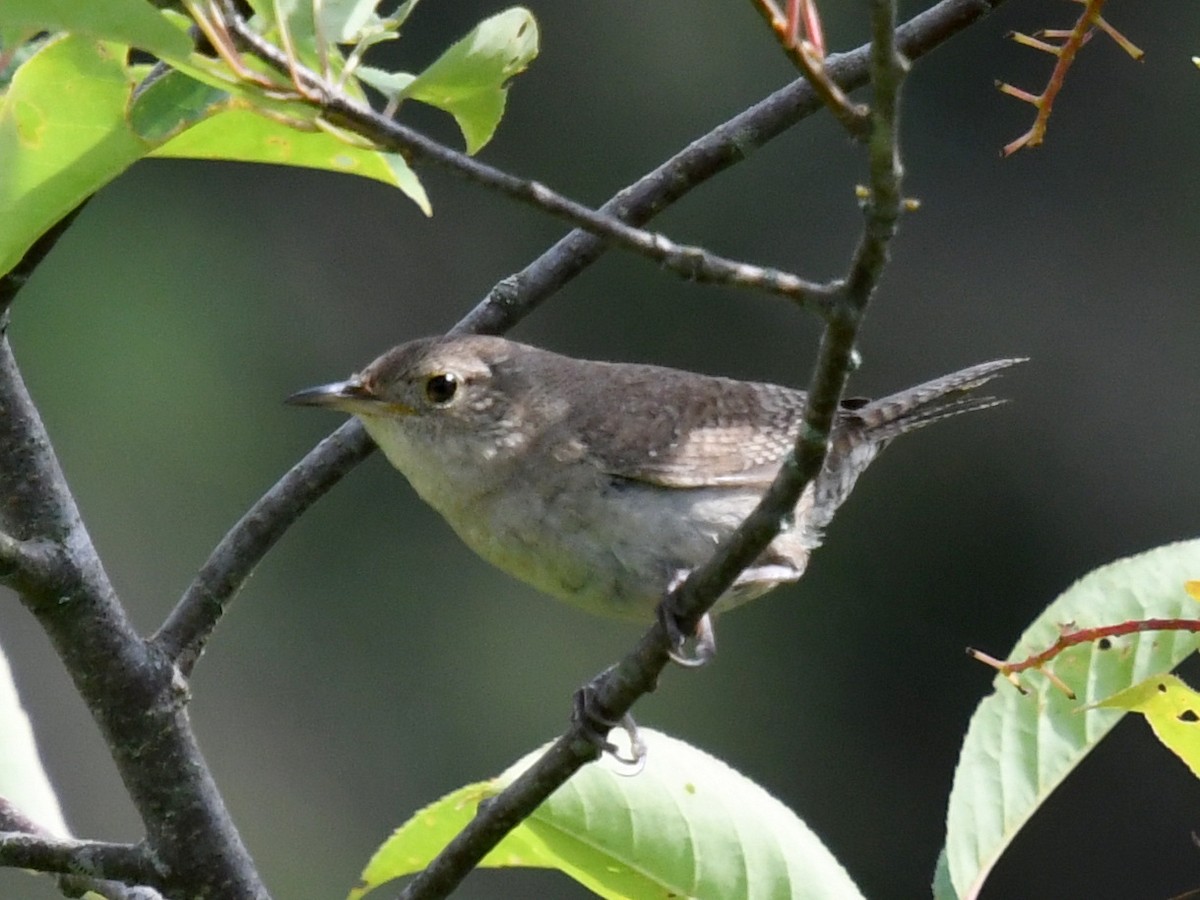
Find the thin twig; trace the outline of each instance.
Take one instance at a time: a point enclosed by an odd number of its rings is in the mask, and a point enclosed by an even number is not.
[[[730,166],[740,162],[803,119],[823,108],[810,84],[800,78],[706,134],[634,184],[622,190],[600,208],[631,223],[643,223]],[[574,230],[522,271],[502,279],[470,313],[451,329],[452,333],[504,333],[609,249],[603,239],[583,230]],[[919,59],[990,12],[1005,0],[945,0],[898,27],[896,38],[900,50],[909,60]],[[870,46],[865,45],[853,51],[829,57],[825,70],[846,92],[867,83]]]
[[[144,848],[127,845],[105,845],[92,842],[73,842],[81,849],[69,872],[94,874],[59,874],[57,878],[60,889],[66,896],[81,896],[90,890],[111,900],[163,900],[162,895],[148,883],[160,880],[161,874]],[[7,799],[0,797],[0,832],[10,833],[0,837],[0,864],[18,866],[53,873],[59,869],[29,864],[31,853],[57,853],[51,846],[61,847],[64,842],[27,816]],[[44,851],[31,849],[29,839],[22,848],[19,841],[13,840],[5,847],[5,839],[17,836],[40,840],[47,847]],[[97,876],[99,870],[116,877],[127,877],[132,884]],[[12,860],[5,858],[5,853],[13,853],[16,858]],[[137,853],[141,858],[136,860],[126,850]],[[111,847],[123,848],[115,852],[109,852]]]
[[[1103,642],[1112,638],[1150,631],[1180,631],[1200,634],[1200,620],[1187,618],[1152,618],[1143,620],[1131,620],[1114,624],[1083,628],[1064,626],[1054,644],[1042,651],[1031,654],[1021,661],[1013,662],[999,659],[975,648],[967,648],[967,655],[995,669],[1022,693],[1026,692],[1018,677],[1020,673],[1030,670],[1041,671],[1066,693],[1070,699],[1075,699],[1075,693],[1044,667],[1068,648],[1086,643]],[[1104,643],[1100,643],[1101,649],[1108,649]]]
[[[1144,52],[1108,23],[1101,15],[1106,0],[1076,0],[1085,6],[1071,29],[1042,29],[1035,37],[1013,31],[1009,36],[1016,42],[1054,56],[1056,61],[1046,87],[1037,95],[1003,82],[995,83],[1001,92],[1033,105],[1037,110],[1033,125],[1023,134],[1002,149],[1002,155],[1007,156],[1024,147],[1036,147],[1042,144],[1056,98],[1065,83],[1066,76],[1083,46],[1089,41],[1096,28],[1107,35],[1135,60],[1142,60]]]
[[[784,52],[809,83],[823,103],[843,126],[852,139],[859,141],[866,139],[870,132],[868,110],[864,105],[853,103],[826,68],[823,50],[823,37],[819,43],[800,36],[794,27],[795,23],[777,7],[773,0],[752,0],[752,4],[769,26]]]
[[[216,547],[153,640],[160,650],[175,661],[183,675],[189,674],[228,604],[262,558],[298,517],[346,473],[375,449],[358,420],[350,420],[321,442],[255,503]]]
[[[387,117],[340,91],[310,70],[298,64],[251,29],[237,13],[228,13],[230,28],[259,55],[274,66],[291,74],[320,101],[321,116],[333,125],[365,138],[380,150],[402,154],[409,163],[438,165],[479,185],[535,207],[651,259],[663,267],[693,281],[751,289],[779,295],[818,313],[824,313],[835,287],[808,281],[788,272],[721,257],[700,247],[680,244],[661,234],[638,229],[621,219],[587,207],[538,182],[523,179],[454,150]]]
[[[865,140],[870,133],[869,112],[865,105],[853,102],[829,75],[822,58],[809,41],[801,39],[796,45],[792,56],[798,67],[851,138],[855,140]]]

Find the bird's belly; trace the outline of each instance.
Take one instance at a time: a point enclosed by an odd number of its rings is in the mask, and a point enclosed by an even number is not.
[[[648,621],[674,578],[708,561],[720,541],[731,534],[759,500],[758,493],[740,488],[667,489],[600,476],[603,480],[591,490],[566,490],[533,499],[527,491],[518,495],[496,494],[477,503],[460,517],[446,517],[465,542],[486,561],[546,593],[594,613],[629,620]],[[745,581],[722,598],[723,607],[757,596],[788,577],[774,577],[768,582]],[[787,558],[787,534],[774,544]]]

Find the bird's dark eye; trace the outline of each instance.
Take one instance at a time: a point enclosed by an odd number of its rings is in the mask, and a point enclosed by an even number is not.
[[[452,373],[440,373],[428,377],[425,383],[425,395],[428,400],[435,405],[444,405],[450,402],[456,394],[459,384],[459,378]]]

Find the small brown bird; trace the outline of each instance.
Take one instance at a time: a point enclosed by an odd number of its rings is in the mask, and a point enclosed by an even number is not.
[[[494,336],[424,338],[393,348],[350,379],[294,394],[289,403],[333,408],[357,416],[391,462],[476,554],[545,593],[595,613],[648,623],[672,584],[705,561],[756,505],[797,439],[805,400],[803,391],[772,384],[741,381],[649,365],[582,361]],[[847,400],[839,413],[824,470],[802,496],[791,520],[754,565],[746,570],[714,609],[728,609],[800,577],[825,528],[863,470],[893,437],[946,417],[993,406],[1002,401],[969,393],[1021,359],[1002,359],[967,368],[877,401]]]

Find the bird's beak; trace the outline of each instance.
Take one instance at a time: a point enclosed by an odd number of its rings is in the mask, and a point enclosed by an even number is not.
[[[338,410],[352,414],[379,415],[385,413],[403,413],[412,412],[399,404],[386,402],[379,397],[356,376],[344,381],[331,383],[303,390],[286,398],[285,403],[292,405],[318,407]]]

